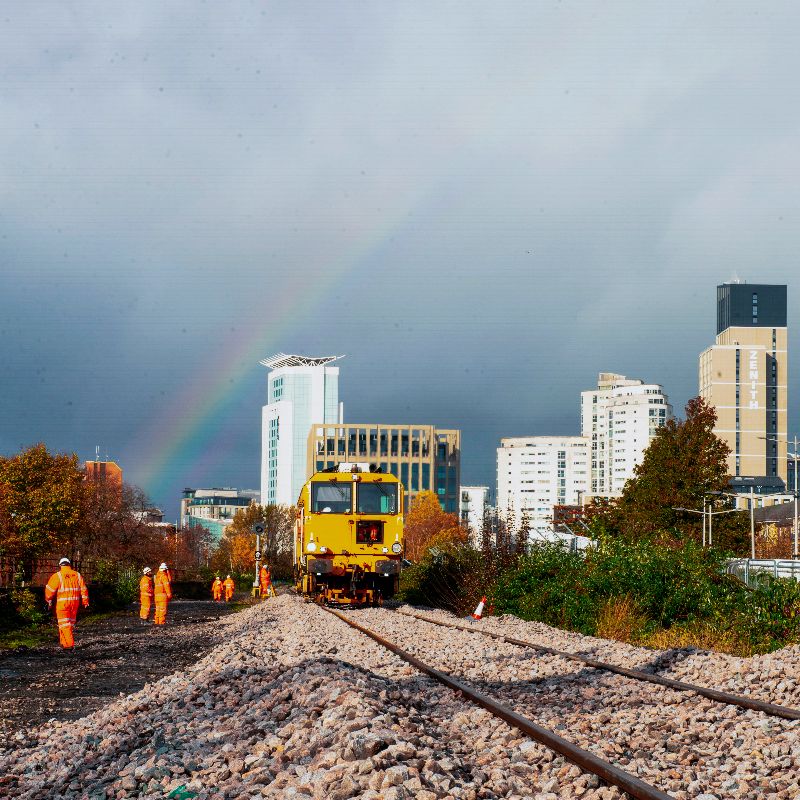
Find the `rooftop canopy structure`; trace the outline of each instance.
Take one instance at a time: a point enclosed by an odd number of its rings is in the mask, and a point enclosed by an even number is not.
[[[286,367],[305,367],[322,366],[344,357],[344,356],[311,357],[298,355],[288,355],[283,353],[279,353],[258,362],[264,366],[271,369]]]

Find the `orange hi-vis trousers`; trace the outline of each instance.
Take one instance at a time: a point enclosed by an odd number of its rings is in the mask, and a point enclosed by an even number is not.
[[[163,625],[166,621],[167,607],[168,603],[172,596],[171,588],[169,578],[160,570],[155,577],[155,605],[154,624],[159,625]]]
[[[74,645],[73,631],[79,606],[82,601],[85,608],[89,601],[87,587],[81,575],[68,566],[62,566],[60,570],[52,575],[45,589],[45,599],[49,604],[55,596],[60,645],[65,649],[72,649]]]
[[[224,596],[225,602],[229,602],[232,597],[234,593],[235,585],[233,580],[226,580],[223,584],[224,592]]]
[[[151,577],[144,575],[140,581],[140,602],[141,606],[140,611],[140,618],[143,620],[148,620],[153,598],[153,583]]]

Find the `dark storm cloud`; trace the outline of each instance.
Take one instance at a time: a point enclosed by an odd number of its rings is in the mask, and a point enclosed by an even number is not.
[[[9,4],[0,18],[0,306],[3,341],[0,450],[39,440],[88,456],[97,442],[119,459],[134,482],[148,456],[136,444],[164,413],[170,398],[211,367],[227,380],[219,349],[233,327],[246,332],[288,315],[277,350],[348,353],[342,364],[342,395],[349,420],[428,422],[464,429],[465,480],[493,483],[494,448],[500,435],[577,432],[579,391],[590,386],[599,370],[620,371],[663,383],[678,408],[696,391],[696,356],[713,338],[715,284],[737,275],[752,281],[790,283],[790,317],[799,300],[792,282],[798,240],[797,69],[795,4],[506,3],[502,4],[154,3]],[[187,462],[157,501],[171,508],[183,483],[258,485],[260,366],[234,386],[236,414],[211,421],[232,444],[198,472]],[[286,309],[286,297],[299,282],[312,295],[321,280],[331,283],[306,311]]]

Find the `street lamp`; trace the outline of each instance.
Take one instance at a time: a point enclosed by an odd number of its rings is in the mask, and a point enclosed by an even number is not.
[[[724,514],[739,511],[739,508],[728,509],[717,511],[706,510],[705,498],[704,497],[703,510],[698,510],[679,507],[672,507],[672,510],[699,514],[703,514],[703,546],[706,547],[706,531],[705,518],[707,514],[709,518],[708,529],[708,546],[712,547],[712,523],[714,515]]]

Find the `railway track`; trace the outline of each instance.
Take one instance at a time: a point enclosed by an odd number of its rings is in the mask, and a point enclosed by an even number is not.
[[[438,626],[479,634],[506,643],[580,663],[595,669],[609,672],[639,681],[646,682],[683,692],[691,692],[717,702],[763,713],[767,715],[790,720],[800,720],[800,709],[770,703],[746,696],[737,695],[719,690],[664,677],[659,675],[600,661],[579,653],[563,651],[528,641],[515,638],[474,626],[438,620],[423,615],[397,610],[399,614]]]
[[[657,786],[675,787],[675,752],[687,757],[693,768],[682,797],[698,796],[712,783],[717,793],[708,797],[730,796],[718,786],[720,772],[724,777],[737,768],[728,761],[728,748],[711,737],[696,737],[693,727],[725,730],[739,748],[748,738],[747,731],[769,725],[777,726],[775,741],[790,754],[797,739],[797,728],[791,724],[800,719],[800,710],[611,664],[580,654],[566,652],[467,625],[432,619],[420,614],[375,609],[336,616],[430,676],[598,778],[636,798],[673,797]],[[520,678],[519,669],[525,659],[514,655],[517,678],[499,677],[510,651],[520,648],[569,661],[580,663],[599,677],[588,680],[601,688],[591,690],[590,698],[612,686],[599,676],[606,671],[617,681],[613,686],[618,700],[609,700],[610,715],[587,711],[588,722],[581,717],[580,686],[572,686],[577,699],[563,704],[563,684],[560,709],[551,695],[551,685]],[[476,676],[473,669],[466,679],[456,657],[448,664],[448,654],[481,650],[473,643],[478,637],[506,644],[505,653],[498,656],[494,677],[488,655],[483,676]],[[406,630],[398,626],[401,615],[427,625],[450,629],[463,640],[443,642],[430,632],[417,627]],[[630,718],[638,719],[639,726],[654,730],[653,742],[625,747],[625,737],[637,728]],[[647,683],[669,692],[654,703],[652,696],[640,696]],[[565,729],[579,734],[569,741],[555,731]],[[762,797],[770,793],[739,794],[735,785],[731,796]],[[630,690],[630,700],[622,687],[626,681],[640,688]],[[758,722],[760,715],[775,719],[772,723]]]
[[[418,669],[504,721],[562,756],[582,769],[595,775],[608,784],[619,788],[638,800],[672,800],[672,796],[641,780],[635,776],[575,745],[552,731],[517,713],[509,707],[476,690],[468,684],[432,667],[376,633],[349,618],[346,614],[331,608],[326,610]]]

